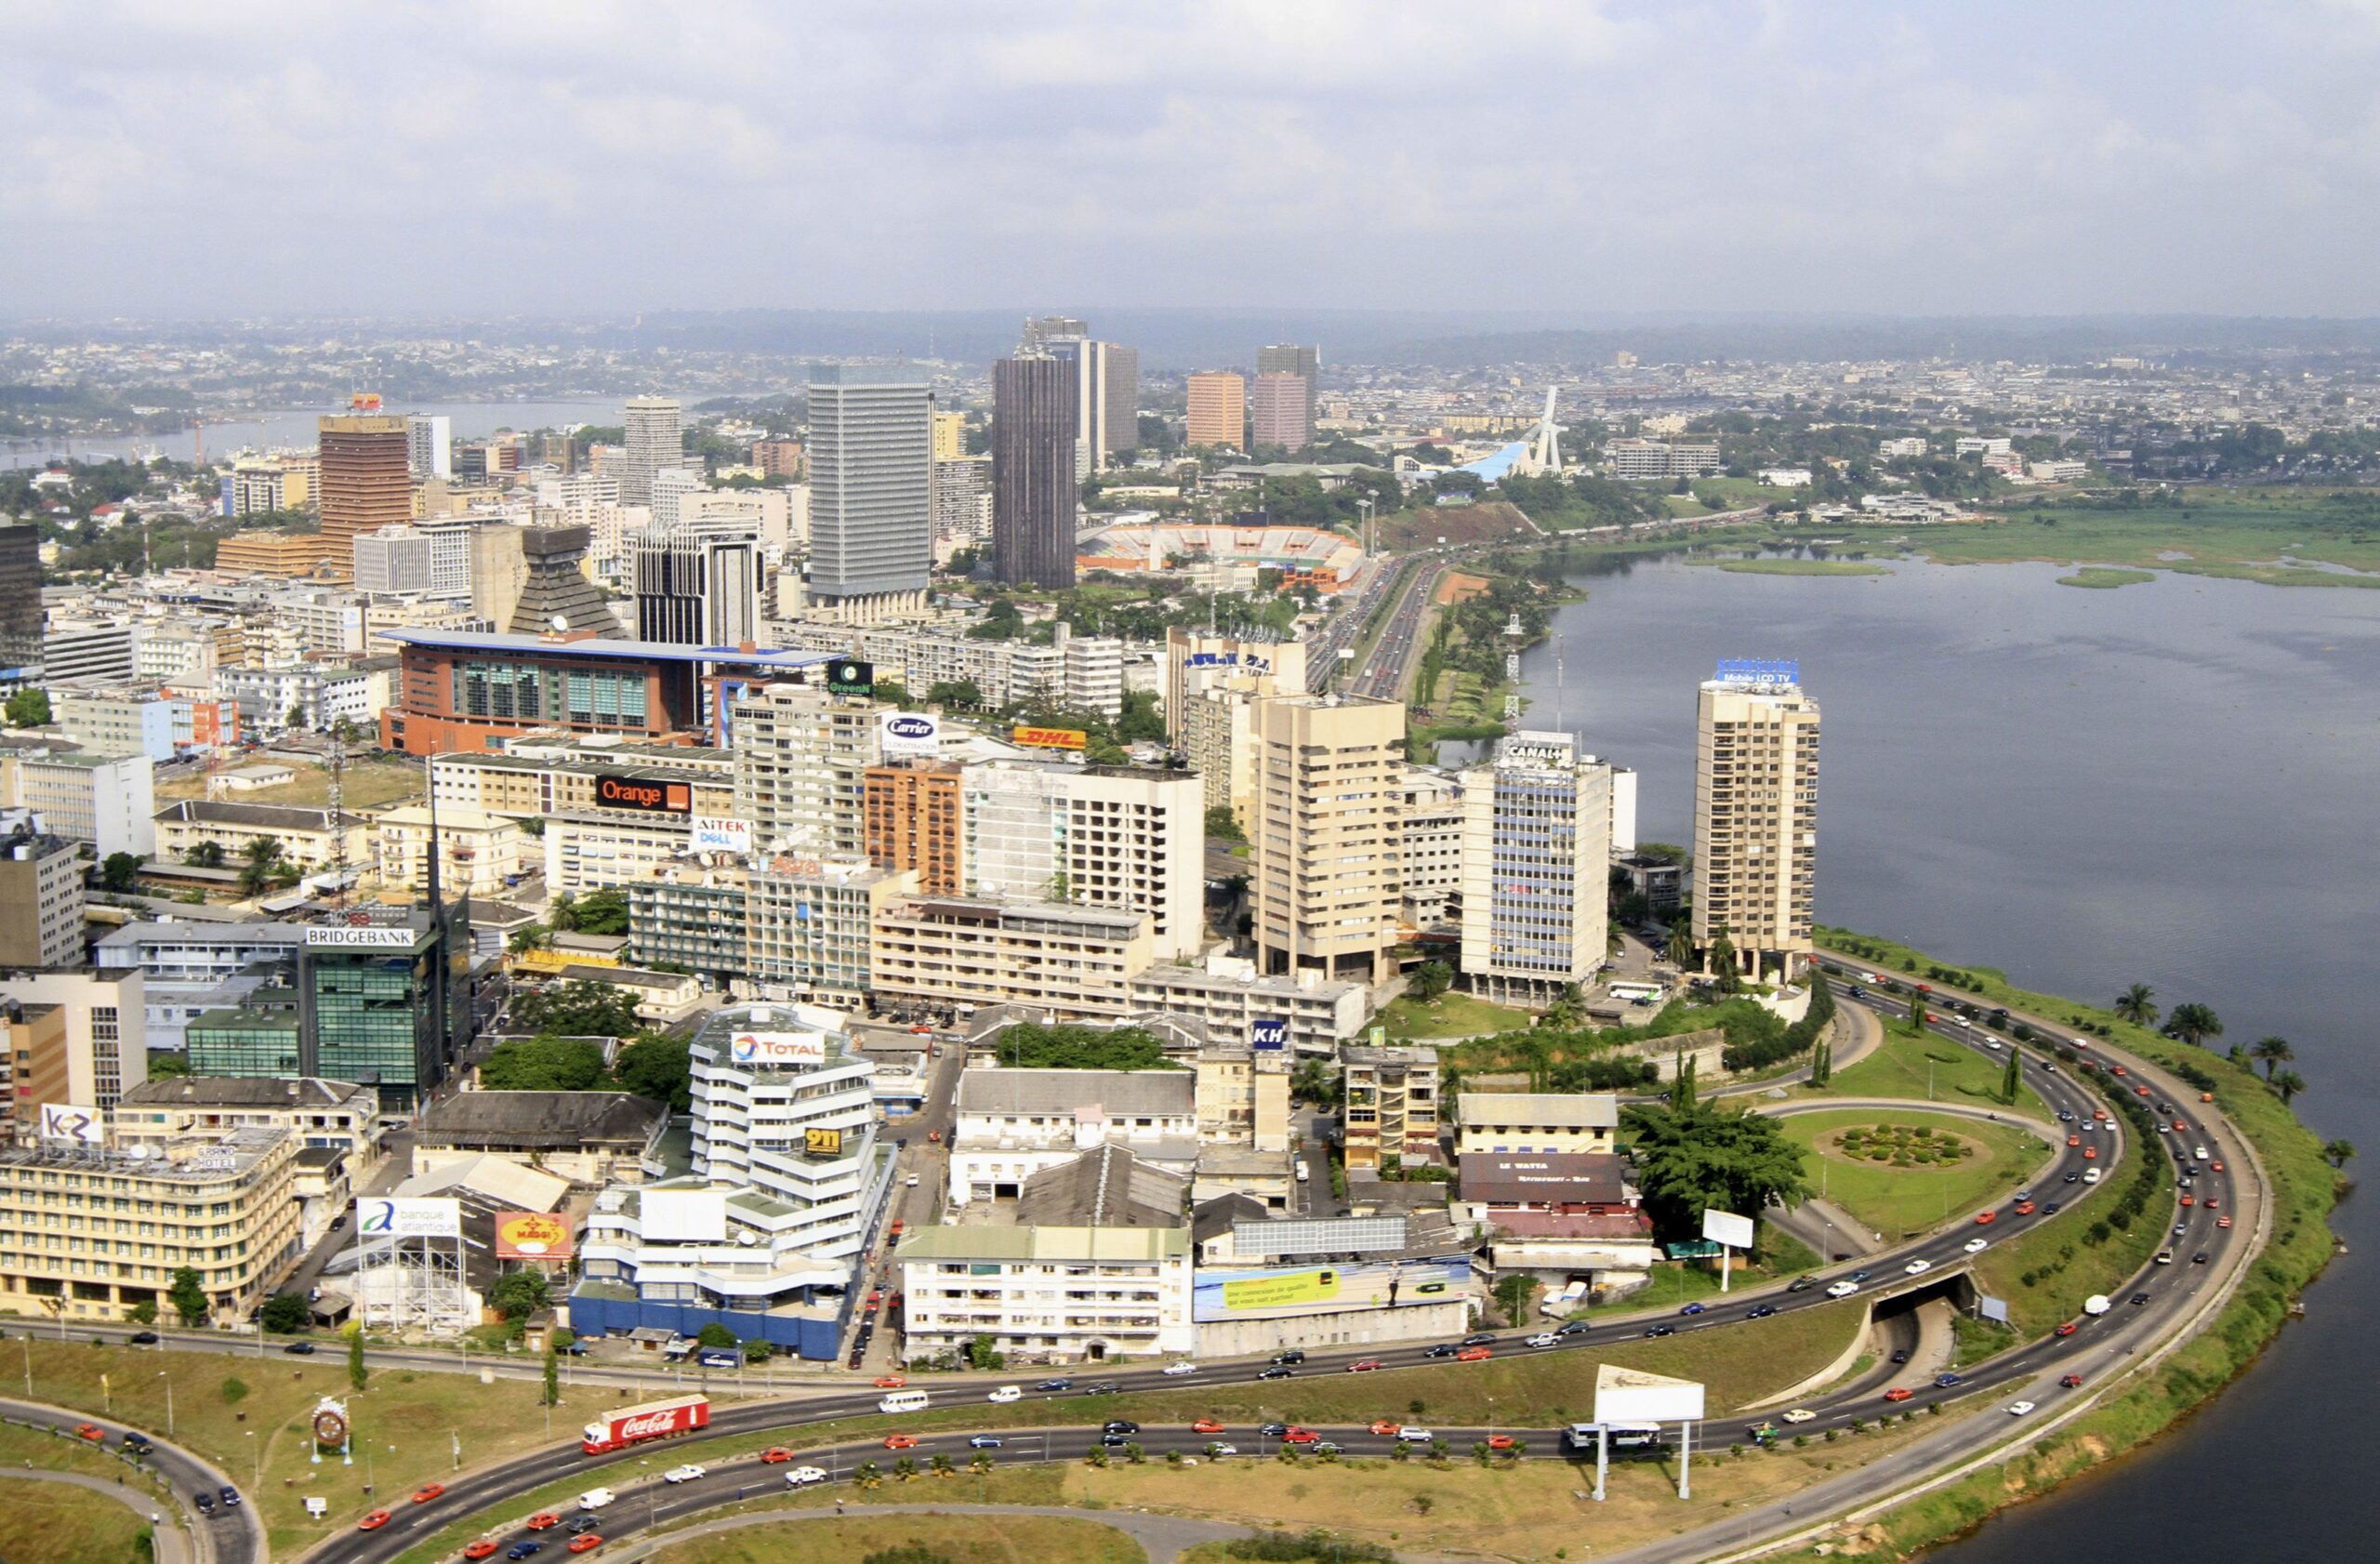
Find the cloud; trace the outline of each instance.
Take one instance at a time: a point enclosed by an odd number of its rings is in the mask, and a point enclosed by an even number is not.
[[[563,3],[327,7],[254,0],[16,0],[14,91],[0,99],[1,297],[13,313],[635,310],[665,307],[1117,304],[1977,311],[2190,309],[2358,314],[2379,310],[2363,230],[2380,190],[2380,112],[2367,91],[2380,5],[2321,0],[2247,9],[2201,3],[1897,5],[1879,0],[1190,0],[1162,8],[1067,0],[831,5]]]

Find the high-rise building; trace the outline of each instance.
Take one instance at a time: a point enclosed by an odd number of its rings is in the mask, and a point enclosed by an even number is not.
[[[1378,1169],[1385,1158],[1396,1158],[1402,1164],[1435,1163],[1440,1160],[1438,1136],[1442,1096],[1437,1050],[1429,1046],[1350,1046],[1342,1050],[1343,1144],[1345,1164],[1348,1169]]]
[[[1272,696],[1307,692],[1306,643],[1206,631],[1177,625],[1168,630],[1162,704],[1170,738],[1189,757],[1189,769],[1202,777],[1207,806],[1233,809],[1244,827],[1249,823],[1257,773],[1253,723],[1255,704]]]
[[[509,613],[498,621],[509,634],[591,633],[602,639],[620,639],[619,625],[583,567],[589,547],[589,528],[581,525],[500,529],[516,535],[521,568],[517,593],[512,597]]]
[[[471,948],[467,899],[438,908],[384,908],[311,927],[300,951],[298,993],[300,1052],[296,1070],[262,1072],[351,1081],[377,1087],[384,1106],[408,1110],[440,1083],[472,1035]]]
[[[800,442],[787,439],[772,439],[754,442],[751,451],[752,461],[760,467],[764,477],[800,478],[802,471],[802,447]]]
[[[1133,449],[1137,444],[1138,351],[1079,335],[1047,337],[1032,347],[1019,350],[1020,360],[1044,356],[1062,359],[1074,365],[1077,405],[1075,471],[1078,483],[1106,468],[1115,454]]]
[[[42,816],[22,809],[0,809],[0,967],[59,967],[79,965],[83,960],[83,879],[78,844],[47,832]]]
[[[759,558],[757,539],[745,536],[707,534],[686,526],[666,527],[658,524],[636,534],[632,541],[631,574],[637,603],[637,639],[673,644],[707,646],[737,646],[756,642],[759,631]]]
[[[1075,457],[1078,434],[1077,362],[1053,356],[998,360],[994,366],[995,406],[993,426],[994,545],[1001,581],[1051,588],[1072,587],[1075,580],[1075,537],[1079,500]]]
[[[753,685],[731,702],[732,745],[734,754],[734,815],[751,824],[756,847],[849,858],[865,857],[865,780],[867,771],[882,762],[881,736],[874,700],[836,696],[818,686],[787,683]]]
[[[1612,823],[1612,769],[1578,752],[1577,741],[1566,734],[1521,732],[1499,740],[1491,762],[1462,773],[1461,891],[1462,972],[1474,989],[1495,1001],[1539,1005],[1558,997],[1565,985],[1585,981],[1606,961],[1608,926],[1606,905]]]
[[[0,521],[0,687],[13,687],[40,678],[44,625],[38,530],[33,524]]]
[[[1194,447],[1204,446],[1241,450],[1246,444],[1246,382],[1236,372],[1191,374],[1187,382],[1187,444]]]
[[[966,456],[966,417],[963,412],[936,410],[932,415],[932,458],[938,462]]]
[[[689,497],[702,493],[707,486],[702,475],[694,471],[672,465],[657,470],[652,476],[650,505],[653,524],[662,528],[673,527],[681,518],[681,502]]]
[[[1276,344],[1262,347],[1258,353],[1257,375],[1288,374],[1300,377],[1305,383],[1305,427],[1311,432],[1316,416],[1320,349],[1313,346]]]
[[[933,462],[932,517],[936,544],[969,545],[991,541],[993,510],[992,459],[989,456],[961,456]]]
[[[113,1108],[123,1093],[147,1080],[145,976],[139,971],[98,971],[87,969],[26,971],[0,974],[0,999],[22,1005],[54,1007],[63,1015],[62,1036],[41,1040],[57,1051],[37,1061],[18,1060],[14,1104],[54,1102]],[[42,1082],[28,1092],[27,1068]]]
[[[1104,399],[1101,451],[1104,458],[1126,455],[1137,450],[1139,444],[1138,410],[1139,354],[1137,348],[1111,343],[1104,345],[1104,362],[1101,383]],[[1109,464],[1102,459],[1102,468]]]
[[[919,760],[870,767],[864,775],[866,850],[871,861],[883,868],[916,872],[918,889],[927,894],[964,894],[966,860],[963,843],[962,766],[953,763]]]
[[[1691,934],[1709,970],[1712,945],[1725,934],[1740,972],[1754,975],[1772,966],[1787,978],[1794,977],[1812,951],[1819,726],[1819,707],[1802,692],[1793,662],[1725,660],[1699,688]]]
[[[681,467],[684,458],[681,404],[675,398],[650,396],[627,399],[623,418],[625,454],[617,471],[621,505],[648,505],[652,502],[654,475],[662,469]]]
[[[1377,699],[1299,695],[1258,702],[1253,718],[1258,753],[1254,817],[1248,820],[1254,873],[1253,934],[1263,970],[1382,981],[1393,974],[1400,897],[1398,805],[1406,760],[1406,711],[1401,702]]]
[[[1283,373],[1260,374],[1254,381],[1250,410],[1252,445],[1277,445],[1294,453],[1311,444],[1309,405],[1311,393],[1309,383],[1301,377]]]
[[[420,595],[429,592],[432,575],[432,537],[427,530],[411,525],[385,527],[354,539],[352,581],[357,592],[378,595]]]
[[[328,564],[343,577],[351,572],[354,538],[390,526],[406,526],[412,523],[412,479],[407,420],[403,417],[360,413],[322,417],[318,425],[321,531]]]
[[[1053,316],[1029,317],[1025,322],[1020,337],[1019,354],[1028,355],[1039,351],[1055,341],[1084,338],[1089,336],[1088,323],[1078,318]]]
[[[1197,955],[1203,937],[1203,790],[1197,776],[1185,771],[1112,765],[1080,766],[1011,762],[969,766],[962,784],[966,892],[973,895],[1055,901],[1144,914],[1157,961],[1182,961]]]
[[[454,476],[452,455],[453,437],[450,416],[414,414],[406,417],[409,470],[414,480],[450,479]]]
[[[813,365],[808,387],[809,446],[812,490],[809,596],[823,604],[865,606],[872,600],[922,604],[932,561],[931,497],[932,395],[924,370],[903,364]]]

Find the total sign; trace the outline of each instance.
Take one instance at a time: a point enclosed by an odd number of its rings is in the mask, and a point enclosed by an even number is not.
[[[734,1063],[770,1066],[794,1065],[825,1065],[826,1054],[824,1034],[805,1032],[753,1032],[732,1033],[730,1052]]]

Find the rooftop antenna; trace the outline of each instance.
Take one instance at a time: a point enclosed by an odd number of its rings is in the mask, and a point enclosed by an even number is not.
[[[343,812],[343,775],[345,754],[345,718],[335,720],[332,727],[329,769],[328,805],[326,824],[331,831],[332,899],[334,908],[344,907],[347,869]]]

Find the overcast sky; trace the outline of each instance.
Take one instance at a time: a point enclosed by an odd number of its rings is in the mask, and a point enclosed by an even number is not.
[[[640,310],[760,306],[873,308],[1141,305],[1933,312],[2380,314],[2380,0],[2043,0],[2043,4],[1835,0],[1216,0],[671,3],[667,0],[0,0],[9,67],[0,103],[0,316]]]

